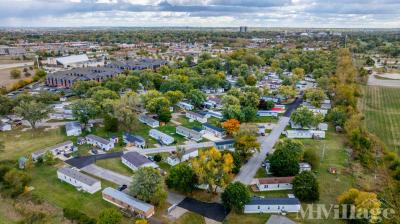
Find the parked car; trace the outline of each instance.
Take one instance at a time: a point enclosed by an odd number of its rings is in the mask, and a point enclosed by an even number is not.
[[[128,187],[126,186],[128,185],[124,184],[122,185],[117,189],[120,191],[122,191],[126,189]]]

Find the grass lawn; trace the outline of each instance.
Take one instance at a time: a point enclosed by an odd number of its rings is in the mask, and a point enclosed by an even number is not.
[[[354,178],[351,172],[349,172],[348,155],[343,144],[344,136],[333,132],[332,130],[327,133],[327,138],[323,140],[318,140],[304,139],[302,141],[306,148],[312,148],[316,150],[321,159],[319,167],[316,171],[317,178],[319,183],[320,195],[320,200],[316,203],[320,203],[328,205],[337,203],[336,198],[342,193],[350,188],[354,186]],[[328,167],[336,167],[339,173],[335,175],[328,173]],[[320,220],[300,220],[304,223],[321,223]],[[330,219],[328,220],[324,220],[324,224],[337,223],[337,220]]]
[[[110,159],[98,160],[96,162],[96,165],[114,171],[123,175],[130,176],[134,175],[133,174],[133,171],[122,163],[120,158],[114,158]]]
[[[365,114],[364,125],[366,126],[367,130],[376,135],[387,145],[389,149],[393,150],[399,153],[400,151],[400,97],[399,99],[400,92],[400,88],[394,88],[370,86],[363,86],[362,89],[363,97],[359,101],[359,108]]]
[[[55,167],[47,166],[43,166],[37,167],[32,168],[29,172],[32,178],[31,184],[34,188],[33,193],[39,196],[51,204],[61,209],[65,207],[74,208],[79,210],[83,212],[92,217],[98,218],[97,217],[100,211],[105,208],[114,207],[113,205],[103,200],[101,195],[101,191],[99,191],[92,195],[92,194],[77,191],[73,186],[66,183],[62,183],[57,177],[56,170],[58,169]],[[102,189],[109,186],[113,187],[117,187],[117,186],[108,182],[102,180]]]
[[[245,214],[247,215],[242,214],[238,214],[234,212],[230,212],[230,213],[226,218],[223,223],[226,224],[238,224],[236,223],[245,224],[265,224],[268,219],[270,216],[270,214]]]
[[[5,147],[4,151],[0,155],[2,159],[10,159],[14,160],[19,158],[21,156],[29,156],[32,152],[51,146],[55,145],[64,141],[68,140],[68,138],[61,129],[54,129],[46,131],[42,129],[34,130],[21,131],[20,129],[15,129],[8,132],[0,132],[0,140],[4,141]]]
[[[175,143],[178,144],[182,143],[187,140],[183,136],[176,134],[176,126],[168,124],[163,126],[156,128],[160,131],[164,133],[169,135],[175,139]]]
[[[253,123],[276,123],[279,119],[280,118],[274,117],[265,117],[257,116],[255,120],[254,119]]]
[[[202,216],[195,213],[190,212],[186,212],[186,213],[182,215],[179,219],[174,222],[174,224],[205,224],[205,220]]]
[[[267,177],[267,174],[265,168],[261,167],[257,170],[255,177],[254,175],[254,178],[260,178]]]

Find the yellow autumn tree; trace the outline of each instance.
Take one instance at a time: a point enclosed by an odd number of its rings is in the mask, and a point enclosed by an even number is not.
[[[135,220],[134,223],[135,224],[149,224],[149,222],[145,219],[137,219],[139,220]]]
[[[240,127],[240,122],[236,119],[229,119],[222,123],[224,124],[222,125],[225,130],[226,130],[228,134],[232,135],[238,131]]]
[[[381,213],[381,203],[374,192],[366,192],[353,188],[352,188],[347,191],[341,194],[337,199],[340,204],[345,205],[355,205],[356,217],[363,217],[363,215],[367,210],[367,214],[369,214],[369,222],[374,223],[378,220]]]
[[[218,187],[222,188],[228,185],[232,177],[233,161],[233,156],[229,153],[222,153],[214,147],[207,150],[200,152],[198,157],[193,159],[191,162],[193,169],[196,174],[198,178],[199,184],[203,184],[208,185],[209,190],[211,193],[215,193]]]

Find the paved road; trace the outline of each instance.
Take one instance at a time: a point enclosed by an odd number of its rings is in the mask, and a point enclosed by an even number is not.
[[[302,103],[302,98],[297,98],[294,102],[287,106],[287,109],[284,115],[279,120],[276,126],[272,130],[270,134],[266,136],[262,136],[258,137],[258,142],[259,140],[261,146],[260,148],[260,152],[255,153],[246,164],[243,165],[239,173],[234,180],[244,183],[242,184],[250,185],[257,171],[261,165],[265,158],[267,153],[272,152],[272,149],[287,125],[289,124],[290,118],[291,113]]]
[[[285,128],[288,124],[290,119],[289,117],[281,117],[278,122],[278,123],[271,132],[268,136],[262,137],[258,137],[258,141],[260,142],[261,146],[260,152],[255,153],[246,164],[243,165],[239,173],[234,180],[244,183],[242,184],[250,185],[257,171],[261,164],[264,160],[267,153],[271,151],[276,142],[278,141],[281,134]]]
[[[153,148],[139,149],[135,147],[127,147],[126,149],[129,151],[136,151],[144,155],[148,154],[157,153],[169,152],[176,151],[177,146],[162,146],[164,147]],[[209,142],[194,143],[192,144],[184,145],[180,145],[180,147],[183,147],[187,149],[194,148],[206,148],[215,146],[214,142],[209,141]]]
[[[117,184],[120,185],[121,185],[125,184],[129,186],[131,184],[132,180],[132,178],[128,176],[123,175],[115,172],[98,166],[94,164],[92,164],[82,168],[80,169],[85,172],[98,177]]]
[[[33,66],[34,63],[32,62],[23,62],[21,63],[16,63],[4,64],[0,64],[0,69],[6,69],[15,68],[27,66]]]

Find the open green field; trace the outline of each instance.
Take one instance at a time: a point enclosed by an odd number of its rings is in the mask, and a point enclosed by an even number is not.
[[[5,145],[4,151],[0,153],[1,159],[10,159],[15,160],[22,156],[27,156],[31,153],[38,150],[60,143],[67,140],[67,137],[63,133],[62,129],[54,129],[46,131],[40,129],[40,130],[33,131],[31,130],[23,131],[16,129],[8,132],[0,132],[0,140],[4,141]]]
[[[363,97],[359,101],[359,107],[365,116],[364,123],[368,131],[376,135],[387,145],[389,149],[400,153],[400,88],[394,88],[370,86],[363,86],[362,89]]]

